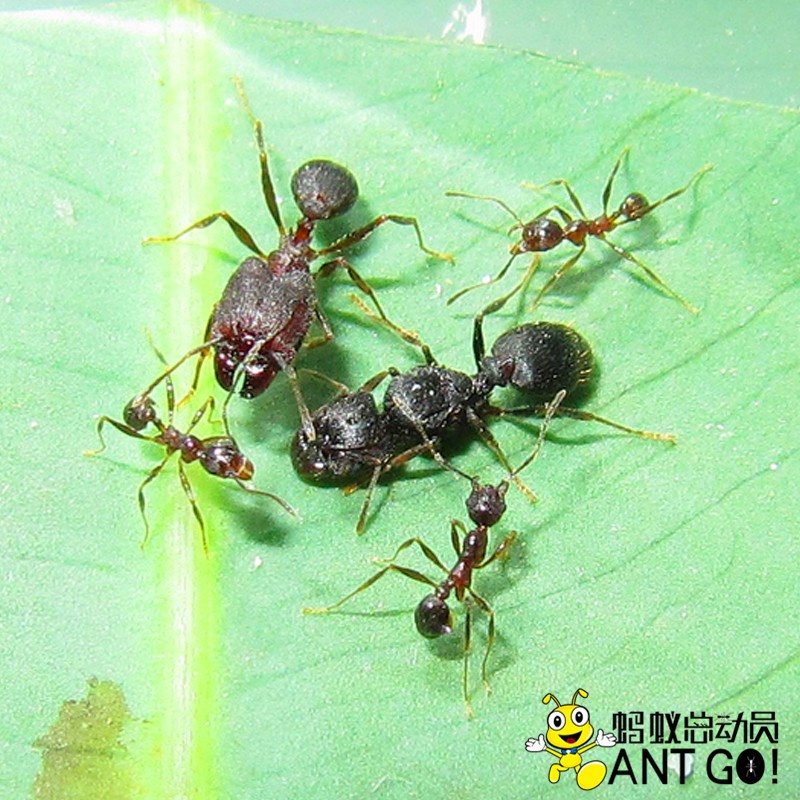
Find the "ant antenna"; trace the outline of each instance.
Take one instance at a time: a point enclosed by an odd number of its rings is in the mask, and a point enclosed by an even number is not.
[[[261,174],[262,190],[267,207],[275,223],[281,237],[287,236],[287,231],[282,221],[271,176],[269,171],[268,158],[263,135],[263,125],[260,119],[253,112],[241,78],[233,75],[232,80],[236,88],[242,106],[253,124],[259,155]]]

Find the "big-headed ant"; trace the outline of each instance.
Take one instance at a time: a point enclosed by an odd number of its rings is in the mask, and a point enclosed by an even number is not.
[[[452,612],[448,602],[452,594],[465,608],[463,674],[463,695],[468,717],[474,716],[470,700],[468,668],[471,639],[473,604],[488,615],[487,644],[481,664],[481,676],[486,692],[491,692],[486,669],[495,638],[495,613],[488,601],[472,588],[474,573],[505,557],[518,534],[514,532],[507,534],[489,556],[489,530],[499,522],[506,509],[505,496],[510,480],[517,477],[537,456],[544,440],[548,425],[565,394],[562,389],[547,406],[539,435],[531,454],[498,485],[484,485],[476,478],[468,476],[447,462],[436,452],[434,442],[427,438],[426,443],[442,464],[471,481],[471,490],[466,502],[469,517],[474,527],[468,531],[461,521],[451,519],[451,541],[458,558],[452,568],[448,568],[425,541],[418,537],[409,538],[400,545],[385,566],[340,600],[326,607],[302,609],[305,614],[322,614],[336,611],[389,573],[394,572],[431,587],[432,591],[422,599],[415,611],[415,624],[418,632],[425,638],[432,639],[452,633],[454,624]],[[400,553],[416,544],[426,558],[446,575],[440,582],[416,570],[396,563]]]
[[[692,313],[698,313],[698,309],[674,290],[650,267],[626,249],[606,238],[608,233],[622,226],[641,219],[665,203],[685,193],[700,176],[712,169],[712,165],[707,165],[698,170],[684,186],[651,203],[640,193],[632,193],[626,196],[617,209],[609,212],[608,208],[614,180],[628,149],[626,148],[617,160],[608,178],[602,197],[603,209],[601,214],[595,218],[588,217],[576,193],[566,179],[557,179],[541,186],[525,185],[537,190],[554,185],[563,186],[579,216],[575,218],[572,214],[559,205],[552,205],[527,223],[506,203],[496,197],[449,190],[446,195],[495,202],[516,220],[509,232],[520,230],[521,239],[510,247],[511,256],[500,272],[489,282],[493,283],[502,279],[517,256],[528,252],[537,253],[552,250],[566,240],[578,247],[578,252],[571,257],[548,278],[534,299],[531,308],[535,308],[561,277],[575,265],[585,252],[589,236],[597,238],[624,259],[640,268],[663,292],[677,300]],[[482,283],[461,289],[448,300],[450,304],[467,292],[486,284]],[[561,218],[561,223],[547,216],[555,211]]]
[[[243,379],[237,391],[245,398],[254,398],[266,390],[280,370],[286,373],[298,403],[305,431],[313,438],[310,416],[301,395],[293,363],[315,317],[324,331],[322,339],[308,343],[309,347],[330,340],[334,335],[316,294],[315,280],[329,275],[336,269],[344,269],[359,290],[369,297],[381,320],[408,342],[418,345],[417,335],[394,324],[386,316],[372,288],[340,254],[360,242],[386,222],[413,227],[421,250],[432,257],[450,261],[453,257],[426,247],[416,217],[382,214],[365,225],[345,235],[327,247],[315,249],[310,241],[317,222],[338,217],[350,210],[359,196],[355,178],[345,167],[328,160],[316,159],[299,166],[291,180],[292,193],[302,217],[291,230],[283,224],[269,168],[261,121],[252,112],[241,82],[236,80],[237,90],[254,127],[260,162],[262,191],[268,211],[279,232],[278,248],[266,254],[245,227],[224,210],[205,217],[172,236],[148,238],[144,243],[173,242],[193,230],[207,227],[218,220],[225,221],[239,241],[255,254],[241,263],[228,282],[209,319],[203,343],[191,350],[164,372],[136,399],[143,400],[162,379],[191,357],[200,356],[190,394],[196,386],[202,362],[213,348],[216,377],[222,388],[234,392],[240,372]],[[331,256],[312,275],[310,266],[315,260]]]
[[[204,521],[183,464],[197,461],[209,475],[232,480],[249,493],[267,497],[275,501],[288,513],[296,515],[295,509],[277,495],[254,487],[248,483],[254,473],[254,466],[231,436],[199,438],[191,432],[205,415],[214,408],[214,399],[210,396],[196,411],[184,433],[174,426],[175,397],[171,376],[165,376],[168,414],[166,424],[159,416],[151,396],[138,397],[128,403],[123,410],[123,422],[104,415],[98,418],[97,433],[102,447],[93,451],[87,451],[86,455],[98,455],[107,448],[102,432],[106,422],[128,436],[161,445],[166,449],[166,455],[150,472],[141,483],[138,492],[138,501],[145,528],[145,534],[141,544],[143,549],[148,539],[150,530],[147,516],[144,490],[162,471],[174,454],[179,454],[178,473],[182,487],[200,529],[204,552],[208,553],[208,543]],[[141,432],[152,424],[158,432],[150,436]]]
[[[391,369],[379,373],[353,393],[337,382],[341,395],[315,411],[311,421],[317,436],[311,439],[301,427],[292,442],[292,458],[296,472],[306,480],[327,485],[345,485],[349,491],[366,482],[367,490],[356,528],[358,534],[364,531],[372,495],[380,477],[429,449],[425,440],[432,440],[439,446],[440,439],[469,427],[475,430],[529,497],[533,495],[516,476],[485,422],[487,417],[509,414],[544,415],[546,407],[541,401],[564,389],[566,396],[575,395],[590,381],[594,363],[590,345],[581,335],[566,325],[548,322],[529,323],[508,330],[497,339],[489,356],[485,354],[482,327],[484,314],[500,308],[507,297],[493,303],[474,319],[473,345],[477,371],[473,376],[432,363],[403,372]],[[555,415],[602,423],[644,438],[674,442],[674,436],[636,429],[579,409],[560,405]],[[518,408],[500,408],[489,403],[493,389],[513,385],[534,403]],[[372,393],[386,377],[390,377],[380,411]]]

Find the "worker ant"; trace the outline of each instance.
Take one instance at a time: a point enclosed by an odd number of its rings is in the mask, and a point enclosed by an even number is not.
[[[490,555],[486,555],[489,548],[489,530],[499,522],[506,510],[505,496],[510,481],[535,460],[541,448],[549,424],[565,394],[562,389],[548,405],[537,440],[531,454],[498,485],[482,484],[477,478],[469,476],[443,459],[429,438],[426,443],[442,465],[470,481],[471,490],[466,502],[468,515],[474,527],[470,530],[458,520],[451,520],[451,541],[458,558],[452,568],[447,568],[431,547],[418,537],[409,538],[400,545],[385,566],[336,603],[322,608],[303,608],[304,614],[321,614],[334,612],[389,573],[394,572],[431,587],[432,591],[422,599],[415,611],[415,623],[417,630],[423,637],[432,639],[452,633],[454,625],[452,612],[447,602],[452,594],[465,607],[464,642],[463,695],[467,713],[470,718],[475,715],[470,701],[468,668],[471,639],[473,604],[488,615],[487,644],[481,666],[481,678],[487,693],[491,691],[487,675],[488,660],[495,640],[495,613],[488,601],[472,588],[474,573],[505,557],[517,536],[517,532],[508,533]],[[416,544],[426,558],[445,574],[444,580],[437,581],[418,571],[396,563],[400,553]]]
[[[293,363],[314,318],[323,329],[323,338],[306,343],[309,348],[328,341],[335,336],[319,302],[314,281],[342,268],[358,289],[368,296],[383,323],[411,344],[418,345],[417,336],[389,320],[371,287],[341,254],[361,241],[386,222],[413,227],[420,250],[435,258],[452,261],[452,256],[427,248],[415,217],[383,214],[323,248],[315,249],[310,239],[318,222],[338,217],[350,210],[358,198],[358,184],[348,169],[330,160],[315,159],[300,166],[291,178],[291,191],[302,217],[291,230],[283,224],[269,168],[262,123],[252,112],[241,81],[235,80],[240,99],[252,122],[260,161],[262,194],[279,234],[278,248],[266,254],[246,228],[225,211],[219,211],[201,219],[172,236],[147,238],[145,244],[175,241],[191,231],[224,220],[241,243],[256,255],[243,260],[231,277],[209,318],[203,343],[194,348],[167,369],[137,398],[146,397],[165,377],[190,358],[200,356],[190,394],[196,389],[203,360],[214,350],[215,375],[222,388],[252,399],[266,390],[280,370],[286,374],[297,401],[305,431],[313,438],[310,416],[301,394]],[[310,266],[316,259],[331,256],[312,274]],[[243,375],[241,386],[236,389],[236,377]]]
[[[175,395],[171,376],[165,375],[168,413],[166,423],[159,417],[154,400],[148,396],[139,396],[128,403],[123,410],[123,422],[104,415],[98,418],[97,434],[102,446],[95,451],[87,451],[85,455],[100,455],[107,447],[102,433],[106,422],[128,436],[161,445],[167,453],[142,481],[138,491],[138,501],[145,528],[145,534],[141,544],[142,549],[147,544],[150,530],[147,517],[144,490],[162,471],[174,454],[179,454],[178,473],[182,487],[200,529],[204,553],[208,554],[208,543],[204,521],[183,464],[198,461],[208,474],[233,481],[241,488],[250,493],[267,497],[278,503],[287,513],[297,516],[296,510],[279,496],[256,488],[248,483],[254,475],[254,466],[231,436],[198,437],[191,432],[206,414],[213,411],[215,404],[214,397],[209,397],[196,411],[184,433],[174,427]],[[158,430],[152,436],[141,432],[150,424]]]
[[[445,195],[494,202],[516,219],[509,232],[520,231],[520,240],[510,246],[511,257],[497,275],[488,282],[494,283],[502,279],[517,256],[528,252],[537,253],[552,250],[566,240],[580,249],[571,257],[548,278],[534,299],[531,308],[537,307],[541,300],[554,286],[583,256],[590,236],[598,239],[624,259],[640,268],[665,293],[678,301],[690,312],[696,314],[700,310],[675,291],[650,267],[626,249],[608,239],[606,234],[618,228],[641,219],[669,201],[685,193],[699,177],[712,169],[714,165],[707,165],[698,170],[684,186],[671,192],[651,204],[642,193],[635,192],[627,195],[616,210],[609,212],[608,208],[614,180],[629,148],[625,148],[614,165],[602,195],[602,213],[593,219],[587,215],[576,193],[567,180],[557,179],[540,186],[524,183],[529,188],[540,190],[549,186],[563,186],[579,217],[575,217],[558,204],[551,205],[529,222],[525,222],[507,203],[496,197],[449,190]],[[454,294],[447,302],[452,303],[464,294],[486,283],[467,287]],[[555,211],[561,218],[561,222],[554,220],[549,215]]]

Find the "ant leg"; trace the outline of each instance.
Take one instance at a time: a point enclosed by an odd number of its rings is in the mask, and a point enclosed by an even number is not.
[[[488,681],[487,672],[488,660],[495,641],[495,612],[486,600],[475,592],[469,587],[467,587],[471,597],[475,602],[488,616],[487,647],[482,661],[481,672],[482,681],[487,694],[491,693],[491,688]]]
[[[444,196],[453,197],[461,197],[469,199],[474,199],[493,202],[501,207],[515,219],[519,227],[524,226],[524,222],[514,210],[506,203],[502,200],[494,196],[480,195],[457,191],[447,191]]]
[[[387,222],[414,227],[419,248],[428,255],[439,260],[454,262],[452,254],[441,253],[430,248],[425,245],[418,222],[415,217],[387,214],[389,215],[380,215],[364,226],[342,237],[329,246],[317,251],[318,255],[326,255],[339,252],[348,248],[368,237],[377,228]]]
[[[381,476],[404,464],[408,461],[424,452],[437,453],[432,442],[425,436],[426,441],[420,444],[411,447],[387,461],[377,462],[366,490],[366,495],[359,516],[356,527],[356,532],[359,536],[364,533],[369,509],[374,491]],[[357,489],[358,485],[344,489],[348,495]],[[443,466],[449,466],[439,455]],[[453,471],[458,471],[453,467]]]
[[[267,497],[278,503],[289,515],[297,517],[298,513],[296,509],[280,497],[268,491],[258,489],[250,485],[235,477],[233,478],[235,482],[244,490],[250,493]]]
[[[366,490],[366,494],[359,515],[356,526],[356,535],[363,535],[366,525],[367,517],[373,494],[375,490],[378,481],[384,471],[384,465],[380,463],[375,466]]]
[[[632,263],[640,267],[653,282],[663,291],[668,295],[680,302],[691,314],[699,314],[699,309],[675,291],[651,268],[628,251],[604,237],[604,236],[597,237],[620,256]]]
[[[336,337],[331,325],[319,302],[316,291],[315,293],[314,313],[323,331],[321,336],[317,336],[304,342],[305,349],[312,349],[324,345]],[[315,278],[317,277],[319,273],[315,273]]]
[[[436,582],[421,573],[411,569],[397,565],[392,563],[378,571],[353,591],[332,605],[318,608],[306,607],[301,610],[305,614],[320,614],[329,613],[338,609],[354,597],[369,588],[390,571],[399,572],[407,577],[419,582],[424,583],[435,588],[437,586]]]
[[[673,443],[677,442],[674,434],[655,432],[633,428],[587,411],[561,406],[554,412],[554,416],[562,416],[583,421],[594,421],[642,438]],[[546,411],[547,406],[537,405],[537,406],[506,409],[492,407],[491,413],[501,416],[508,414],[542,416]]]
[[[437,364],[428,345],[422,340],[416,332],[400,327],[387,318],[378,304],[377,300],[372,294],[372,297],[380,313],[379,317],[372,311],[366,305],[358,296],[350,293],[349,298],[355,304],[369,317],[380,324],[382,324],[401,338],[413,346],[417,347],[422,353],[427,365]]]
[[[467,421],[476,431],[484,443],[493,453],[500,463],[508,472],[518,489],[532,502],[537,502],[538,498],[534,492],[516,475],[508,459],[499,444],[482,419],[471,409],[467,409]]]
[[[131,404],[134,404],[150,395],[154,389],[184,363],[194,356],[201,355],[193,384],[187,397],[178,402],[178,409],[182,406],[186,400],[195,390],[197,381],[199,380],[199,368],[212,347],[222,341],[221,339],[207,339],[204,343],[189,350],[175,362],[166,369],[141,392],[134,399]]]
[[[144,549],[149,538],[150,530],[146,512],[146,505],[144,491],[145,487],[159,475],[173,454],[171,451],[164,458],[146,477],[140,485],[138,492],[138,502],[145,528],[145,533],[139,548]]]
[[[517,531],[513,531],[504,538],[492,554],[474,567],[476,569],[480,569],[489,565],[496,560],[503,560],[508,557],[508,551],[515,541],[518,535]]]
[[[430,351],[425,344],[421,341],[416,333],[405,329],[392,322],[385,313],[373,289],[347,260],[342,257],[338,257],[321,265],[315,275],[315,279],[329,277],[336,268],[345,270],[352,283],[365,295],[371,300],[378,313],[381,322],[392,331],[409,343],[420,348],[427,359]],[[371,317],[375,318],[352,294],[351,299]]]
[[[182,487],[191,507],[200,528],[203,550],[206,557],[209,554],[208,543],[205,525],[194,495],[191,485],[185,472],[183,462],[179,460],[178,465],[178,471]]]
[[[443,572],[448,573],[449,569],[445,566],[435,553],[423,540],[418,537],[413,537],[402,543],[397,549],[392,557],[388,559],[372,559],[377,563],[394,563],[402,552],[415,544],[420,548],[425,556]]]
[[[556,179],[541,185],[536,185],[526,181],[522,185],[526,188],[539,192],[551,186],[562,186],[567,193],[574,207],[582,218],[586,219],[587,216],[577,195],[567,180],[563,179]],[[550,211],[555,210],[559,212],[563,219],[568,222],[571,221],[571,217],[560,206],[553,206],[546,212],[537,216],[544,216]]]
[[[462,548],[458,533],[460,531],[462,536],[466,536],[467,531],[465,525],[460,520],[452,519],[451,522],[451,543],[457,555],[460,556]]]
[[[475,289],[494,284],[502,280],[512,263],[519,253],[513,253],[508,261],[498,273],[487,282],[483,282],[465,287],[459,290],[450,297],[447,301],[447,305],[450,305],[467,293]]]
[[[697,171],[684,186],[667,194],[663,197],[652,203],[648,203],[643,209],[633,216],[628,217],[617,224],[617,227],[637,220],[650,213],[662,205],[686,192],[692,185],[697,180],[704,174],[715,168],[713,164],[707,164]]]
[[[316,439],[316,430],[313,424],[312,415],[305,401],[295,369],[292,364],[286,363],[281,366],[281,370],[285,373],[297,405],[301,420],[301,427],[308,438],[312,441]]]
[[[519,292],[525,289],[538,269],[540,262],[540,256],[535,254],[523,278],[510,292],[494,301],[482,309],[475,317],[473,328],[473,352],[477,369],[480,371],[485,352],[485,346],[482,329],[483,321],[486,316],[500,310],[510,298]]]
[[[608,209],[613,183],[623,160],[629,151],[629,148],[626,146],[618,158],[610,174],[603,192],[602,198],[603,208],[603,215],[607,216]]]
[[[234,76],[233,81],[243,107],[253,124],[257,147],[258,148],[261,173],[262,191],[268,209],[282,237],[286,235],[286,230],[282,222],[273,184],[269,170],[268,159],[263,137],[263,126],[261,120],[256,117],[252,110],[241,78]]]
[[[104,415],[98,419],[96,431],[101,444],[100,449],[83,451],[83,455],[88,456],[96,456],[101,454],[107,447],[102,434],[102,429],[107,422],[126,435],[146,441],[156,441],[156,437],[149,436],[145,435],[123,423]]]
[[[350,388],[346,385],[338,381],[323,373],[313,369],[307,368],[302,368],[297,371],[298,376],[301,374],[306,375],[331,386],[337,391],[338,395],[346,395],[351,394]]]
[[[565,262],[545,283],[540,290],[531,305],[530,310],[534,310],[548,291],[554,286],[561,277],[569,271],[581,257],[586,249],[586,244],[582,244],[576,254]]]
[[[462,688],[467,717],[470,719],[474,719],[474,711],[469,698],[469,688],[468,673],[469,655],[471,640],[471,622],[472,618],[471,609],[467,604],[465,615],[464,640],[464,652],[463,683]]]
[[[221,218],[225,221],[239,241],[258,256],[265,258],[266,254],[260,249],[249,232],[226,211],[219,211],[201,219],[183,229],[175,235],[156,237],[149,237],[143,240],[144,245],[173,242],[181,238],[192,230],[206,228]]]

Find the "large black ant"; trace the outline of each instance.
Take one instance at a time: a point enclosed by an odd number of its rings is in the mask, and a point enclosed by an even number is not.
[[[617,159],[608,179],[602,197],[603,210],[599,216],[592,218],[587,215],[576,193],[567,180],[557,179],[540,186],[524,184],[530,188],[538,190],[554,185],[563,186],[579,216],[575,217],[558,204],[550,206],[529,222],[525,222],[507,203],[496,197],[449,190],[446,195],[495,202],[516,220],[509,232],[520,230],[521,239],[510,247],[511,257],[502,269],[490,282],[494,283],[502,279],[517,256],[528,252],[537,253],[551,250],[567,240],[580,249],[547,279],[530,306],[534,309],[561,277],[577,263],[586,250],[588,237],[596,237],[626,260],[642,269],[649,278],[664,292],[678,301],[693,314],[700,310],[675,291],[650,267],[624,248],[608,239],[607,234],[619,227],[641,219],[665,203],[685,193],[700,176],[712,169],[712,165],[707,165],[698,170],[684,186],[651,203],[640,193],[635,192],[626,196],[617,209],[609,212],[608,208],[614,180],[628,148]],[[482,283],[461,289],[448,300],[450,304],[467,292],[486,284]],[[547,216],[555,210],[561,218],[561,224]]]
[[[191,433],[207,412],[213,412],[214,398],[210,397],[198,408],[184,433],[174,426],[175,397],[171,376],[165,376],[168,414],[166,424],[160,419],[153,399],[149,396],[139,396],[128,403],[123,410],[123,422],[104,415],[98,418],[97,434],[102,446],[95,451],[87,451],[85,455],[98,455],[107,448],[102,431],[106,422],[128,436],[161,445],[166,449],[166,455],[143,480],[138,491],[138,501],[145,528],[145,535],[140,545],[143,549],[149,537],[150,528],[147,517],[144,490],[161,472],[174,454],[179,454],[178,473],[181,484],[200,529],[204,552],[209,553],[205,524],[183,464],[198,461],[209,475],[232,480],[247,492],[267,497],[275,501],[288,513],[296,516],[296,510],[277,495],[254,487],[247,482],[253,477],[254,467],[250,459],[245,456],[231,436],[200,438]],[[158,430],[153,436],[141,432],[149,425],[153,425]]]
[[[506,535],[488,557],[489,529],[499,522],[506,510],[505,497],[509,483],[537,457],[550,422],[565,394],[562,389],[547,406],[537,441],[530,455],[498,485],[485,485],[454,467],[437,454],[442,464],[470,481],[471,489],[466,505],[469,517],[474,526],[469,532],[459,520],[451,520],[451,541],[458,558],[452,568],[447,568],[431,547],[418,537],[412,537],[401,544],[385,566],[336,603],[322,608],[303,608],[305,614],[332,613],[392,571],[426,585],[433,589],[417,606],[414,617],[417,630],[424,638],[432,639],[452,633],[454,625],[452,612],[447,602],[452,593],[465,607],[463,677],[463,695],[468,717],[474,716],[469,696],[468,670],[472,623],[472,603],[488,615],[487,644],[481,667],[481,676],[486,692],[491,692],[486,669],[495,638],[495,613],[490,604],[472,588],[474,572],[506,557],[518,534],[514,531]],[[400,553],[414,545],[418,546],[426,558],[446,574],[444,579],[438,582],[423,573],[396,563]],[[434,444],[429,438],[426,443],[436,453]]]
[[[187,353],[156,379],[138,398],[145,397],[164,377],[194,355],[200,356],[190,394],[196,386],[203,360],[214,349],[215,373],[220,386],[232,392],[240,372],[244,378],[238,392],[245,398],[254,398],[266,390],[279,371],[285,372],[297,400],[304,427],[312,439],[314,434],[292,364],[314,318],[322,325],[323,337],[306,345],[312,347],[330,340],[334,334],[318,300],[314,280],[330,275],[336,269],[344,269],[357,288],[369,297],[381,320],[406,341],[418,345],[417,336],[389,321],[371,287],[341,254],[370,235],[377,228],[387,222],[413,227],[420,250],[437,259],[452,260],[452,256],[427,248],[416,218],[385,213],[326,247],[315,249],[310,241],[317,222],[337,218],[351,209],[359,196],[355,177],[344,167],[330,160],[315,159],[300,166],[293,175],[290,188],[302,216],[293,229],[287,229],[282,220],[268,164],[261,121],[253,114],[240,80],[234,81],[244,107],[253,124],[260,162],[262,190],[266,205],[279,233],[279,245],[273,252],[264,253],[250,233],[225,210],[208,215],[172,236],[148,238],[144,243],[173,242],[194,229],[204,228],[221,219],[226,222],[238,240],[256,255],[243,261],[232,275],[209,318],[203,343]],[[312,261],[332,255],[312,276],[310,269]]]
[[[379,373],[354,392],[333,381],[341,395],[314,412],[312,423],[316,435],[312,440],[303,428],[298,430],[291,446],[294,468],[302,478],[325,485],[346,485],[348,492],[365,483],[368,487],[355,530],[363,533],[373,492],[380,477],[429,449],[424,443],[429,439],[437,443],[444,437],[468,426],[475,430],[510,474],[514,472],[485,422],[486,417],[510,414],[542,415],[547,407],[541,401],[563,389],[567,396],[576,395],[590,382],[594,363],[590,345],[581,335],[566,325],[548,322],[529,323],[508,330],[497,339],[489,356],[485,354],[482,329],[483,315],[502,306],[502,298],[475,318],[473,344],[477,373],[473,376],[432,363],[403,372],[391,368]],[[587,411],[560,405],[555,414],[581,420],[595,421],[644,438],[673,442],[675,436],[631,428]],[[500,408],[489,403],[493,389],[512,385],[535,403],[518,408]],[[384,395],[382,412],[371,393],[388,376],[390,380]],[[519,479],[516,485],[531,498],[535,497]]]

